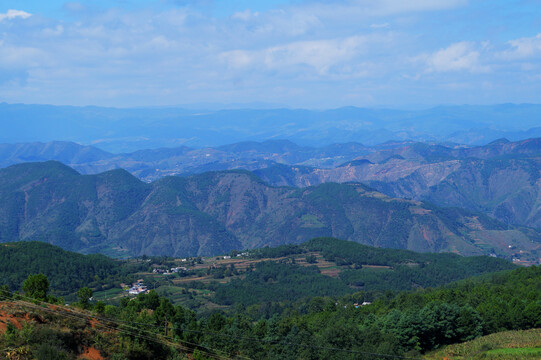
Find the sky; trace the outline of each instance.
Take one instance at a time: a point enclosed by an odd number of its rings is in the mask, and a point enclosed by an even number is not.
[[[237,104],[241,107],[259,106],[319,109],[347,106],[399,108],[462,104],[541,103],[541,3],[537,0],[265,0],[90,0],[75,2],[59,0],[0,0],[0,102],[86,106],[91,105],[121,107],[152,106],[179,106],[191,104]]]

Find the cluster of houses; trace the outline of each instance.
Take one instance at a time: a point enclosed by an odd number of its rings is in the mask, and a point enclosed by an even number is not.
[[[146,293],[149,291],[145,285],[143,283],[143,279],[140,279],[136,281],[138,282],[133,283],[131,287],[127,287],[129,286],[125,284],[120,284],[121,287],[127,291],[131,295],[138,295],[142,293]]]
[[[157,274],[170,275],[177,273],[181,271],[188,271],[189,269],[185,267],[174,267],[170,269],[161,269],[157,268],[153,269],[153,273]]]
[[[357,308],[369,305],[372,303],[370,302],[365,301],[361,303],[362,304],[356,303],[354,305],[354,307]]]
[[[240,253],[236,254],[236,257],[248,256],[248,252],[242,252],[244,253]],[[233,258],[231,257],[233,256],[225,255],[227,256],[222,256],[223,259],[226,260]]]

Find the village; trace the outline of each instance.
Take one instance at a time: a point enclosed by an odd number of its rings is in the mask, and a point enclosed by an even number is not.
[[[191,270],[200,270],[208,266],[208,269],[217,269],[220,263],[224,261],[228,262],[232,260],[247,256],[249,252],[244,252],[242,253],[235,253],[232,255],[227,255],[205,259],[201,257],[193,258],[183,258],[175,260],[178,262],[193,266],[192,268],[185,266],[174,266],[169,268],[164,266],[157,265],[153,265],[152,275],[172,276],[178,274],[189,275]],[[132,283],[131,285],[123,283],[119,284],[121,289],[129,295],[133,295],[136,296],[140,294],[149,293],[151,289],[144,283],[145,279],[141,278]],[[202,264],[207,261],[207,266]],[[144,261],[151,261],[150,258]]]

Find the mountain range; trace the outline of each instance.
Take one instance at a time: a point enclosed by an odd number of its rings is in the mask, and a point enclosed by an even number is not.
[[[541,238],[535,229],[510,227],[483,214],[455,208],[442,208],[420,201],[391,198],[361,183],[329,183],[302,188],[270,186],[251,172],[242,170],[204,173],[187,177],[165,177],[151,183],[144,183],[126,171],[120,169],[93,175],[81,175],[59,161],[14,165],[0,170],[0,241],[36,240],[48,242],[66,249],[85,253],[98,252],[116,256],[153,255],[187,256],[221,254],[227,251],[302,242],[317,236],[332,236],[374,246],[436,252],[449,251],[465,255],[488,254],[536,261]]]
[[[277,185],[304,186],[328,182],[339,182],[356,181],[363,182],[389,196],[429,201],[442,206],[454,206],[483,212],[507,224],[515,224],[541,228],[541,138],[512,142],[501,140],[481,147],[465,148],[456,148],[418,143],[392,149],[387,149],[362,156],[331,169],[286,165],[282,164],[256,170],[255,173],[267,182]]]
[[[541,230],[541,137],[513,142],[502,138],[486,145],[473,147],[461,145],[408,142],[390,142],[375,146],[367,146],[357,143],[336,144],[320,147],[301,146],[286,140],[270,140],[263,142],[245,142],[210,148],[197,149],[184,147],[141,150],[131,153],[112,154],[95,147],[65,142],[6,144],[0,145],[0,166],[4,167],[22,162],[35,161],[58,160],[72,167],[83,174],[95,174],[114,169],[123,168],[147,183],[169,175],[190,175],[211,171],[238,169],[250,170],[270,185],[302,187],[317,185],[327,182],[362,182],[389,196],[432,202],[440,206],[452,206],[482,212],[507,224],[534,227]]]
[[[0,143],[16,143],[34,141],[50,142],[54,140],[71,141],[89,145],[96,145],[105,150],[113,152],[131,152],[147,148],[176,147],[181,145],[193,147],[215,147],[237,142],[252,141],[261,142],[274,139],[286,139],[305,146],[324,146],[336,143],[359,142],[370,146],[389,141],[448,142],[479,145],[504,137],[515,140],[541,136],[539,117],[541,105],[533,104],[503,104],[487,106],[442,106],[420,110],[375,109],[351,107],[326,110],[282,109],[232,109],[222,110],[167,108],[116,108],[10,104],[0,103],[0,116],[3,131],[0,135]]]

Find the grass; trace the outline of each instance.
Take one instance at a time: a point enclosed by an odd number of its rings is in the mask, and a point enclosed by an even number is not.
[[[512,348],[498,349],[490,350],[485,353],[487,358],[504,359],[509,359],[513,358],[525,359],[530,358],[541,359],[541,347],[536,348]]]
[[[108,302],[118,300],[124,293],[123,289],[117,288],[113,288],[107,290],[94,292],[93,296],[95,300],[103,301],[107,303]]]
[[[533,329],[522,331],[507,331],[489,335],[464,343],[451,345],[426,355],[425,359],[429,360],[444,359],[470,360],[481,359],[491,360],[508,359],[541,359],[541,329]]]
[[[301,219],[304,223],[300,226],[302,227],[307,228],[321,228],[325,227],[325,223],[324,225],[315,215],[308,214],[304,214],[306,215],[302,215]]]

